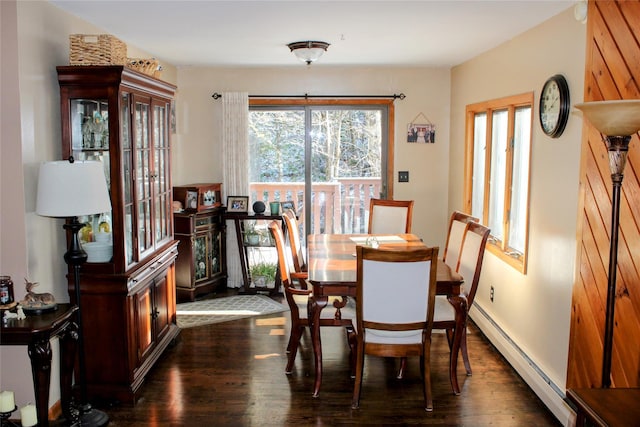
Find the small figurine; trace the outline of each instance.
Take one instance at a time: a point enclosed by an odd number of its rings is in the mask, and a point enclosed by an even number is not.
[[[5,311],[3,319],[5,323],[6,322],[10,319],[16,319],[18,318],[18,314],[17,313],[13,313],[9,311]]]
[[[25,309],[30,310],[34,310],[48,308],[56,305],[54,296],[49,293],[39,293],[33,292],[33,288],[39,284],[36,282],[29,282],[25,277],[25,282],[27,294],[21,302]]]
[[[22,305],[18,305],[16,315],[17,313],[17,318],[18,320],[22,320],[26,318],[26,316],[23,310]]]

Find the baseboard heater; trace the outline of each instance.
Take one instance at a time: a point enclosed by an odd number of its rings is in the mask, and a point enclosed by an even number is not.
[[[498,350],[502,347],[503,351],[499,351],[512,366],[558,419],[564,425],[569,425],[575,416],[566,399],[565,391],[559,387],[551,379],[518,345],[493,319],[476,301],[473,306],[470,316],[480,330],[492,343]],[[525,373],[518,369],[518,365],[526,369],[525,363],[529,368]],[[482,316],[481,318],[476,318],[472,315],[474,311]],[[546,384],[547,390],[543,390],[542,383]],[[517,356],[522,362],[513,359]],[[534,383],[527,381],[529,377]],[[533,374],[539,378],[536,380]],[[553,393],[547,393],[550,389]]]

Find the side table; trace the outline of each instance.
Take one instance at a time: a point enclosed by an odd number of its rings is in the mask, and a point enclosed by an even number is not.
[[[61,401],[63,414],[68,421],[73,419],[71,411],[72,381],[78,335],[77,325],[74,320],[74,315],[78,309],[77,305],[65,304],[58,304],[57,310],[39,315],[28,315],[24,320],[10,319],[5,323],[4,319],[0,320],[0,345],[27,345],[31,363],[36,403],[38,426],[48,426],[48,406],[52,355],[50,339],[57,336],[60,342],[60,363]]]
[[[260,247],[260,245],[253,246],[246,243],[243,238],[245,231],[245,221],[280,221],[284,233],[286,229],[283,225],[283,219],[281,215],[262,214],[264,215],[233,212],[227,211],[224,215],[225,220],[230,220],[234,221],[235,228],[243,278],[243,287],[240,293],[245,294],[250,294],[266,290],[266,288],[251,288],[251,279],[248,249],[255,247]],[[274,288],[269,291],[270,294],[275,294],[279,292],[281,282],[279,270],[276,273]]]
[[[637,404],[640,399],[640,388],[593,388],[589,389],[569,389],[567,392],[567,399],[577,407],[576,427],[591,426],[605,427],[604,426],[614,427],[618,426],[623,427],[640,425],[640,406]]]

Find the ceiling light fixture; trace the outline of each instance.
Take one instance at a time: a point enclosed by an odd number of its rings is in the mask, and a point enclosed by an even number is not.
[[[330,44],[325,42],[319,41],[301,41],[297,42],[294,42],[287,45],[297,58],[305,62],[309,65],[313,62],[320,58],[330,45]]]

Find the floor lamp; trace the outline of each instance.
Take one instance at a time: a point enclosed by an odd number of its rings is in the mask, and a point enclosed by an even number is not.
[[[617,100],[615,101],[595,101],[575,105],[589,121],[601,134],[609,155],[609,163],[613,185],[611,229],[605,326],[603,352],[602,379],[602,388],[609,388],[611,384],[611,366],[616,286],[619,223],[621,188],[629,144],[632,135],[640,131],[640,100]]]
[[[77,407],[78,419],[73,422],[82,426],[104,426],[110,420],[105,413],[92,407],[87,398],[85,354],[83,336],[80,284],[80,268],[87,260],[87,254],[81,247],[78,237],[78,231],[85,225],[78,221],[78,216],[98,214],[112,210],[102,162],[92,161],[74,161],[72,156],[68,161],[47,162],[41,165],[39,175],[36,209],[37,215],[70,219],[62,227],[72,233],[68,249],[64,256],[65,262],[73,268],[75,295],[75,302],[78,307],[77,321],[78,327],[78,361],[79,371],[76,380],[80,388],[80,400]]]

